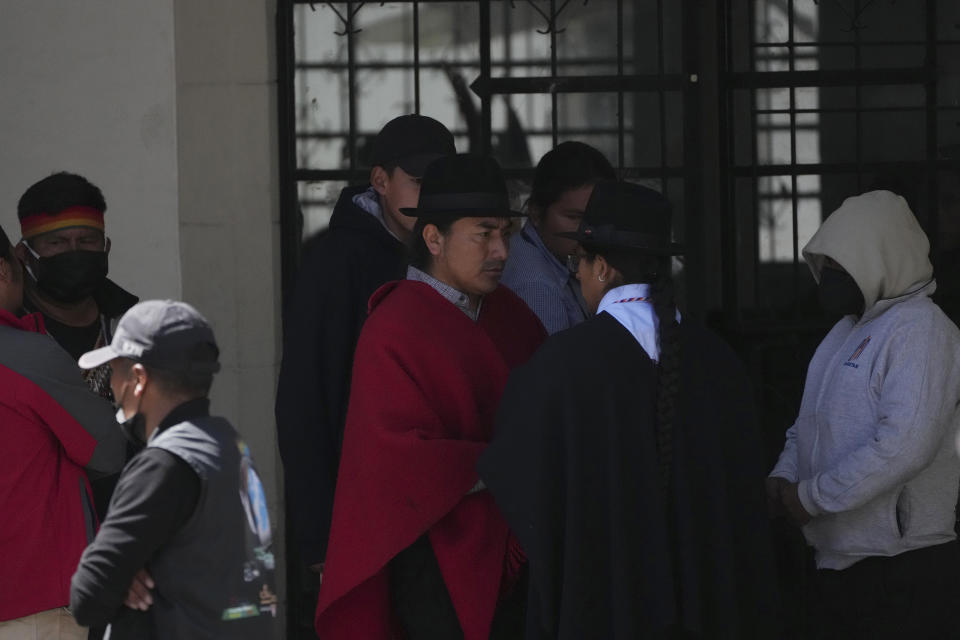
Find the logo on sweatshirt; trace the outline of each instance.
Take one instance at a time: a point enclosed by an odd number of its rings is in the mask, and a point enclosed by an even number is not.
[[[871,340],[871,336],[869,336],[862,341],[854,352],[850,356],[843,365],[855,368],[859,368],[859,365],[855,362],[861,355]]]

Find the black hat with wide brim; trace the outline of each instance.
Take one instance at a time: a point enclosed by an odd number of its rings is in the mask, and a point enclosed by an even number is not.
[[[578,229],[574,232],[562,232],[555,235],[576,240],[582,244],[632,249],[655,255],[671,256],[684,254],[684,246],[671,241],[671,221],[672,207],[663,195],[653,189],[623,181],[601,181],[595,185]]]
[[[407,207],[399,209],[405,215],[431,219],[443,219],[467,217],[520,217],[526,214],[511,209],[507,187],[499,164],[492,157],[464,154],[440,157],[428,165],[422,178],[417,208]]]

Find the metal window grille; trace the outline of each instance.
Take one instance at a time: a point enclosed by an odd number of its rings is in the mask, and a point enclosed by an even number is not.
[[[688,247],[683,278],[688,312],[704,315],[739,348],[755,381],[771,456],[782,446],[782,433],[795,417],[807,361],[829,324],[817,311],[814,286],[799,252],[822,220],[848,196],[876,187],[898,191],[907,198],[931,240],[943,307],[960,318],[960,4],[954,0],[526,0],[411,0],[399,2],[314,2],[278,0],[278,20],[283,290],[290,292],[303,238],[323,228],[341,187],[368,179],[368,143],[385,122],[400,113],[418,112],[436,117],[453,130],[459,150],[494,154],[506,168],[517,200],[521,202],[537,159],[559,141],[578,138],[603,150],[625,178],[660,187],[676,206],[675,233]],[[792,619],[795,637],[804,637],[808,602],[801,582]]]
[[[494,154],[505,168],[518,201],[522,201],[536,160],[559,141],[579,138],[603,150],[625,178],[648,182],[668,192],[681,211],[692,173],[685,163],[687,105],[693,95],[683,68],[684,3],[659,0],[440,1],[416,0],[404,2],[284,2],[280,7],[282,180],[284,185],[284,262],[285,286],[295,270],[299,241],[324,227],[340,187],[368,179],[368,143],[387,120],[402,113],[417,112],[436,117],[453,130],[459,150]]]

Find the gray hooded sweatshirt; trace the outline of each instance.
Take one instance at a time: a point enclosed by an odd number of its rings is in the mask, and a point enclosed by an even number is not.
[[[818,568],[843,569],[869,556],[891,556],[953,540],[960,465],[953,443],[960,417],[960,331],[929,298],[935,289],[927,239],[904,199],[887,191],[875,191],[848,199],[827,219],[802,252],[818,283],[825,255],[839,263],[855,279],[866,301],[862,317],[846,316],[835,325],[818,348],[810,364],[798,418],[786,435],[786,445],[771,475],[799,483],[799,499],[813,518],[802,530],[809,544],[815,547]]]

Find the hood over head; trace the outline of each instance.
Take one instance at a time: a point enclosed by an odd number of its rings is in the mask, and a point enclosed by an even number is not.
[[[933,268],[929,258],[930,242],[904,198],[888,191],[880,190],[848,198],[824,222],[803,250],[803,254],[818,284],[826,255],[836,261],[853,277],[864,296],[865,309],[869,310],[879,300],[895,298],[920,288],[933,279]]]

